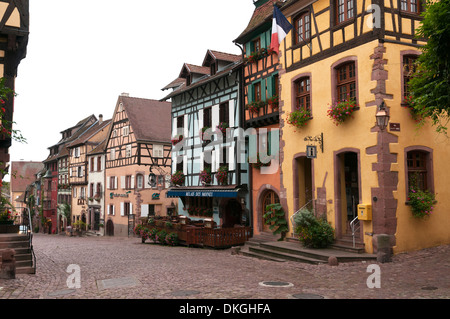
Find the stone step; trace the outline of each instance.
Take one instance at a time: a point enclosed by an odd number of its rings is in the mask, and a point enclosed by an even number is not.
[[[287,250],[267,248],[264,246],[259,247],[249,247],[249,251],[262,255],[267,256],[278,259],[300,262],[312,264],[316,264],[325,263],[326,261],[317,258],[313,258],[308,256],[295,253],[295,251],[291,250]]]
[[[306,248],[298,241],[280,241],[262,242],[258,244],[247,242],[243,249],[241,249],[240,254],[247,256],[255,257],[263,259],[267,259],[276,261],[287,260],[314,264],[327,263],[330,257],[335,257],[340,262],[347,262],[367,260],[371,260],[376,259],[376,255],[368,254],[361,252],[339,250],[332,247],[321,249]]]

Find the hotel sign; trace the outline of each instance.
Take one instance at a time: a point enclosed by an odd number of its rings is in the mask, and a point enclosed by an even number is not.
[[[127,198],[129,197],[129,193],[131,193],[131,191],[129,191],[124,194],[115,193],[111,192],[110,195],[110,199],[112,199],[116,197],[116,198],[118,197]]]

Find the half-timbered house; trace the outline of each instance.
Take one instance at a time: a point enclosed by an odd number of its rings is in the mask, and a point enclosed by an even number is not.
[[[313,203],[316,215],[326,217],[335,229],[336,243],[345,243],[348,237],[348,246],[364,248],[368,252],[376,252],[379,238],[388,236],[394,252],[418,249],[449,242],[448,231],[450,224],[446,208],[449,204],[448,170],[444,168],[450,155],[449,141],[438,135],[429,123],[418,130],[407,104],[408,78],[425,39],[415,38],[415,31],[421,20],[421,5],[419,1],[320,0],[316,1],[288,0],[280,8],[294,28],[280,45],[280,72],[281,160],[281,202],[290,219],[291,235],[295,230],[293,222],[296,212],[309,203]],[[437,196],[432,215],[425,220],[413,217],[409,201],[411,187],[429,191]],[[377,122],[377,118],[389,120],[389,124]]]
[[[279,203],[280,189],[280,182],[278,154],[279,146],[279,135],[278,88],[279,84],[278,55],[269,48],[271,43],[273,6],[280,2],[273,0],[260,0],[254,2],[255,9],[247,27],[235,41],[243,47],[245,53],[243,73],[244,79],[245,129],[254,129],[255,140],[246,144],[250,161],[249,179],[251,191],[250,197],[254,234],[272,231],[263,216],[267,213],[267,205]]]
[[[174,199],[167,198],[166,194],[170,180],[171,156],[171,121],[170,117],[171,109],[170,103],[147,99],[131,97],[127,94],[122,94],[118,99],[113,116],[113,121],[109,131],[105,150],[106,154],[105,165],[105,206],[106,214],[105,219],[106,235],[125,236],[133,234],[133,229],[140,217],[155,216],[166,216],[174,213],[176,206]]]
[[[79,136],[69,144],[67,146],[69,153],[69,163],[68,167],[69,175],[69,183],[71,187],[72,193],[71,211],[72,215],[72,222],[82,221],[90,228],[92,219],[89,215],[89,205],[90,197],[88,179],[89,170],[88,155],[93,149],[103,142],[107,133],[109,130],[111,120],[103,120],[103,116],[101,114],[98,120]]]
[[[4,86],[15,91],[15,81],[19,64],[26,54],[29,32],[29,0],[0,0],[0,77]],[[11,135],[3,131],[0,134],[0,175],[2,178],[9,159],[9,155],[8,151],[11,144]],[[13,122],[14,101],[14,97],[11,93],[2,106],[2,128],[11,131],[11,126]]]
[[[211,219],[220,227],[232,227],[236,225],[249,225],[248,165],[246,160],[244,143],[240,140],[244,122],[243,105],[241,100],[242,84],[242,56],[208,50],[201,66],[184,64],[177,79],[166,87],[174,90],[163,99],[172,101],[172,136],[174,145],[172,155],[172,186],[168,196],[178,196],[180,200],[178,214],[187,216],[193,220]]]
[[[66,203],[71,204],[71,190],[68,173],[69,154],[67,146],[87,130],[91,125],[97,121],[96,116],[92,115],[78,122],[77,124],[61,132],[61,138],[59,142],[49,147],[49,156],[43,162],[45,166],[45,172],[42,177],[42,182],[41,189],[43,216],[46,225],[49,231],[53,233],[59,232],[63,227],[67,226],[68,221],[61,217],[59,209],[61,204]]]
[[[92,150],[87,153],[88,179],[88,188],[87,192],[88,200],[88,212],[87,219],[90,226],[90,230],[100,235],[104,235],[104,225],[105,211],[104,207],[105,198],[104,194],[105,186],[105,150],[108,132],[112,121],[109,121],[108,126],[96,135],[95,141],[91,140],[90,143],[95,142],[96,145]],[[103,121],[102,117],[99,116],[99,121]]]

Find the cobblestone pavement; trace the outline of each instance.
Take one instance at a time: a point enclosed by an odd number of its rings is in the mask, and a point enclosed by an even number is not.
[[[291,262],[274,262],[231,254],[231,249],[221,250],[181,247],[171,247],[152,244],[142,244],[138,238],[88,237],[68,237],[57,235],[35,234],[33,242],[37,259],[37,271],[35,275],[16,274],[16,279],[0,281],[0,299],[208,299],[297,299],[319,297],[326,299],[450,299],[450,246],[441,246],[414,252],[396,255],[390,263],[379,264],[370,262],[341,263],[337,266],[313,265]],[[79,265],[81,277],[79,289],[68,285],[68,278],[77,272],[68,271],[68,265]],[[374,264],[379,267],[380,288],[370,288],[367,283],[376,283],[375,272],[371,270]],[[77,284],[74,280],[69,280],[69,284]]]

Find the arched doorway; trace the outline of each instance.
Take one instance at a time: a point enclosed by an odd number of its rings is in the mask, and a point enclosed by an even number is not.
[[[226,203],[225,207],[223,224],[222,227],[234,227],[235,225],[239,225],[241,224],[242,216],[242,207],[240,203],[235,199],[231,199]]]
[[[261,227],[263,232],[273,232],[270,228],[271,225],[266,223],[264,216],[267,212],[267,205],[275,204],[280,202],[278,195],[273,191],[272,190],[268,190],[263,194],[261,202],[262,209],[261,212],[262,216],[261,217],[262,223]]]
[[[113,221],[109,219],[106,223],[106,236],[114,236],[114,225]]]
[[[360,202],[361,196],[361,184],[360,161],[359,150],[355,149],[345,149],[335,154],[335,183],[336,231],[337,239],[347,234],[351,234],[350,226],[350,222],[357,217],[357,207]],[[360,233],[356,234],[357,240],[362,233],[361,229],[362,225],[360,223]]]

